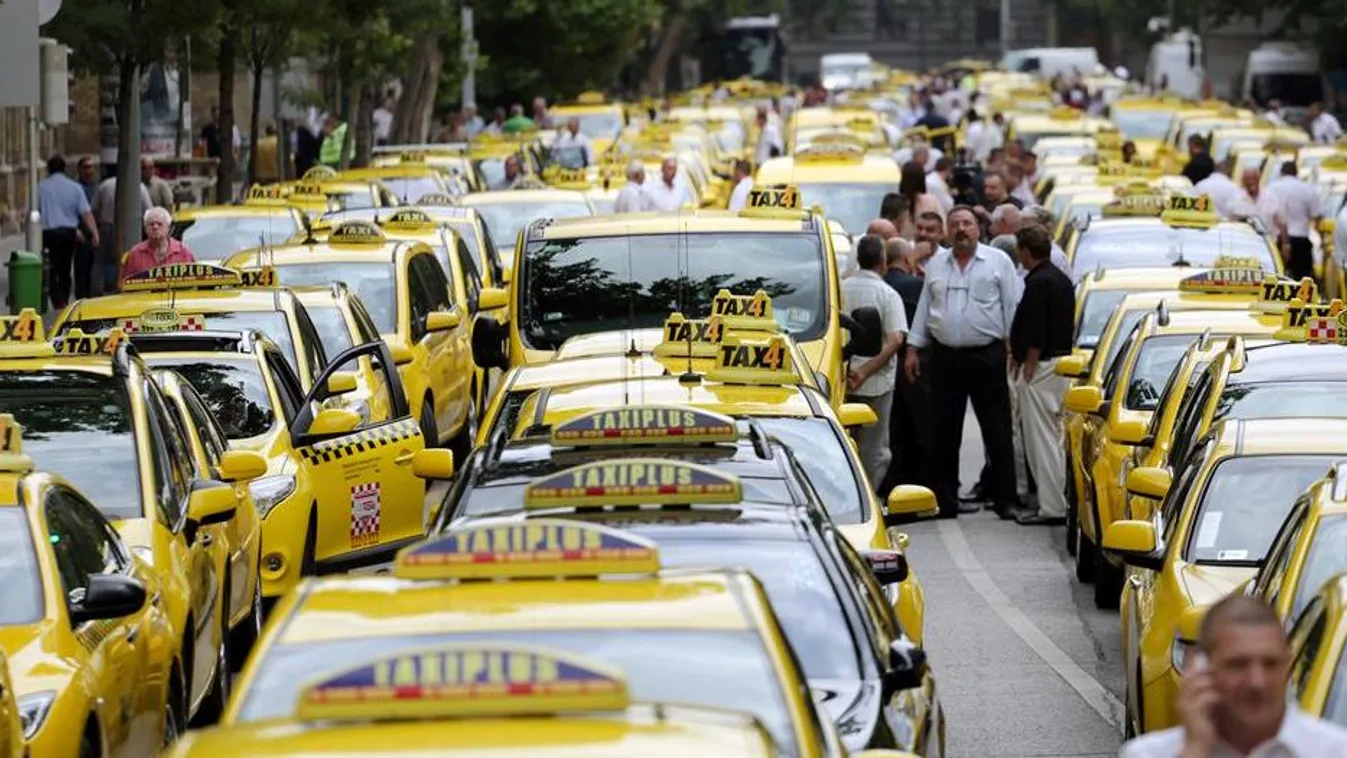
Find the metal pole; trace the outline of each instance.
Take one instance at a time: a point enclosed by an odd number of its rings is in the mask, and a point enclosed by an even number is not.
[[[28,165],[28,188],[29,210],[25,232],[25,240],[28,251],[37,252],[42,251],[42,236],[43,226],[38,201],[38,185],[41,160],[39,150],[38,112],[37,107],[28,107],[27,115]]]
[[[1001,51],[1003,58],[1012,48],[1012,41],[1011,0],[1000,0],[1000,31]]]
[[[467,70],[462,83],[462,105],[476,105],[475,98],[475,66],[477,58],[477,42],[474,35],[473,24],[473,10],[471,6],[465,4],[461,8],[462,57],[467,65]]]

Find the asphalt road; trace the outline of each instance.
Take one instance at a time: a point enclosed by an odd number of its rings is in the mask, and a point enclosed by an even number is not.
[[[924,586],[926,599],[925,642],[947,716],[947,754],[952,758],[1019,758],[1055,756],[1116,756],[1121,740],[1122,689],[1120,627],[1116,611],[1100,611],[1094,608],[1091,589],[1074,581],[1063,528],[1018,526],[986,512],[949,520],[916,524],[906,530],[911,538],[908,560]],[[984,459],[979,433],[971,411],[966,422],[961,458],[961,478],[966,487],[976,480]]]

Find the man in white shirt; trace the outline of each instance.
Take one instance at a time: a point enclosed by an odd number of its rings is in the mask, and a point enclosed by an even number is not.
[[[1310,133],[1313,141],[1320,144],[1331,144],[1337,141],[1343,134],[1342,128],[1336,117],[1324,110],[1322,103],[1316,102],[1309,107]]]
[[[946,218],[950,249],[935,254],[925,265],[925,281],[908,340],[915,348],[929,348],[929,370],[932,395],[931,427],[933,438],[930,467],[942,518],[955,518],[961,513],[977,512],[976,504],[959,504],[959,454],[967,405],[971,399],[991,467],[990,487],[994,510],[1005,519],[1013,518],[1018,510],[1014,465],[1011,410],[1007,374],[1009,331],[1024,286],[1010,257],[995,248],[980,244],[978,216],[968,207],[956,206]],[[920,370],[916,351],[908,351],[904,369],[912,382]]]
[[[654,210],[667,211],[675,211],[685,207],[695,207],[696,203],[688,186],[678,175],[678,166],[675,158],[669,157],[664,160],[661,166],[661,174],[659,178],[645,183],[644,188],[649,198]]]
[[[935,161],[934,168],[926,177],[927,193],[931,195],[939,206],[941,214],[948,214],[954,204],[954,200],[949,188],[949,183],[952,179],[954,163],[952,159],[947,156],[943,156]]]
[[[396,98],[390,90],[380,106],[373,111],[372,118],[373,122],[372,135],[376,145],[386,145],[391,137],[391,135],[396,105]]]
[[[769,158],[783,155],[785,148],[780,129],[773,120],[769,118],[767,107],[759,106],[757,110],[757,122],[760,130],[759,139],[755,156],[755,165],[761,166]]]
[[[993,134],[996,130],[987,123],[976,110],[969,111],[965,140],[965,144],[969,159],[979,163],[985,163],[993,146]]]
[[[1240,212],[1247,217],[1258,219],[1275,241],[1279,250],[1285,250],[1288,243],[1285,216],[1280,198],[1271,185],[1265,187],[1261,186],[1261,171],[1257,168],[1246,168],[1241,175],[1241,182],[1244,192],[1239,208]]]
[[[897,357],[909,328],[901,295],[883,279],[888,270],[884,242],[878,235],[866,234],[856,244],[857,271],[842,282],[843,311],[849,314],[860,308],[873,308],[878,312],[882,330],[879,352],[872,356],[853,356],[849,362],[848,379],[848,398],[869,405],[878,417],[878,422],[857,431],[858,449],[872,489],[878,488],[885,479],[892,456],[889,442],[890,420],[897,370]]]
[[[1194,195],[1206,195],[1210,197],[1216,212],[1222,219],[1229,219],[1236,218],[1239,214],[1240,202],[1243,196],[1243,192],[1225,172],[1228,168],[1228,162],[1223,162],[1218,169],[1194,185]]]
[[[595,164],[590,138],[580,132],[580,123],[579,118],[570,118],[565,127],[554,143],[552,149],[559,152],[579,150],[583,152],[584,167],[591,166]]]
[[[1292,278],[1313,277],[1313,245],[1309,236],[1310,230],[1323,216],[1322,202],[1318,191],[1310,184],[1298,178],[1297,164],[1292,160],[1283,164],[1280,177],[1269,184],[1269,188],[1279,200],[1285,220],[1288,248],[1283,251],[1287,275]]]
[[[1344,204],[1336,216],[1333,237],[1333,256],[1342,270],[1347,270],[1347,249],[1347,204]],[[1346,293],[1337,292],[1333,295],[1341,297]],[[1334,283],[1329,283],[1327,287],[1334,287]]]
[[[750,191],[753,185],[751,164],[744,160],[736,160],[733,169],[734,186],[728,207],[729,211],[740,211],[746,207]]]
[[[1299,711],[1293,699],[1299,692],[1288,692],[1292,656],[1282,623],[1274,609],[1255,597],[1236,592],[1213,604],[1204,617],[1197,647],[1184,666],[1176,705],[1181,725],[1135,738],[1122,747],[1118,758],[1312,758],[1347,755],[1347,729]]]
[[[627,183],[619,192],[615,200],[614,213],[630,213],[654,210],[654,206],[644,189],[644,185],[646,177],[644,164],[638,160],[632,160],[628,165],[626,171]]]

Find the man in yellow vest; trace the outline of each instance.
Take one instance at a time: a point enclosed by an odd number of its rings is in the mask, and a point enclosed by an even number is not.
[[[333,115],[327,115],[324,125],[324,137],[320,150],[319,159],[320,163],[338,169],[341,161],[342,149],[348,125]]]

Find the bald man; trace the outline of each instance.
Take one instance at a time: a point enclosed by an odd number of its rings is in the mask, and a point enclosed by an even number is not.
[[[1285,211],[1275,190],[1263,187],[1261,173],[1256,167],[1243,170],[1241,177],[1241,186],[1248,198],[1249,206],[1240,208],[1242,213],[1259,218],[1278,244],[1278,248],[1289,247],[1289,240],[1287,233]]]
[[[899,232],[896,226],[890,221],[885,219],[879,218],[870,222],[866,230],[866,234],[876,235],[886,242],[899,236]]]

